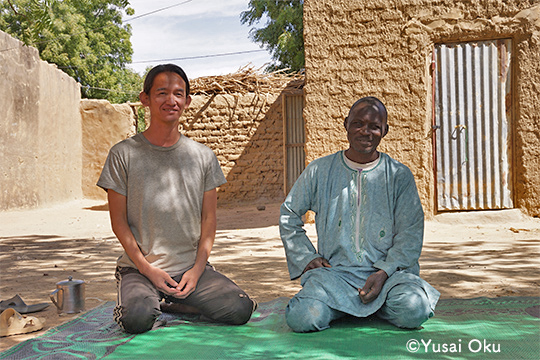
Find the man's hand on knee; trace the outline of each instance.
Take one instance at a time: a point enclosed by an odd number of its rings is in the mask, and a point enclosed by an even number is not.
[[[324,258],[320,257],[313,259],[306,267],[303,272],[304,273],[310,270],[317,268],[324,267],[331,268],[331,266],[328,261]]]
[[[368,303],[372,301],[377,298],[377,297],[381,291],[384,284],[388,277],[388,276],[384,270],[380,270],[375,273],[371,275],[367,278],[366,282],[363,288],[359,289],[359,295],[363,303]]]

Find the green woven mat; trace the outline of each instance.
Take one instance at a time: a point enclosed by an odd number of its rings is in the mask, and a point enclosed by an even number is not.
[[[112,320],[112,303],[105,304],[61,326],[50,330],[44,335],[27,341],[0,354],[0,359],[133,359],[509,359],[540,359],[540,321],[538,313],[540,306],[540,297],[509,297],[492,299],[485,298],[441,300],[437,307],[435,317],[426,322],[421,330],[402,330],[374,317],[366,319],[348,319],[333,323],[331,328],[320,333],[297,334],[290,331],[285,322],[284,311],[288,299],[284,298],[261,304],[249,323],[243,326],[228,326],[204,323],[168,316],[168,326],[137,336],[124,334]]]

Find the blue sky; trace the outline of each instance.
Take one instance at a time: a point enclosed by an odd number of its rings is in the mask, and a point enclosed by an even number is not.
[[[132,26],[132,35],[131,39],[134,52],[131,68],[142,75],[146,67],[165,62],[172,62],[182,67],[190,78],[213,75],[220,75],[232,73],[247,65],[251,65],[257,68],[263,67],[272,60],[267,50],[236,55],[172,61],[164,61],[168,59],[172,59],[228,53],[262,50],[258,43],[252,42],[249,38],[249,27],[240,23],[240,13],[248,9],[248,0],[194,0],[190,1],[182,0],[130,0],[130,5],[135,11],[134,17],[160,9],[178,4],[178,6],[130,21],[128,16],[123,18]],[[150,60],[159,60],[152,62],[145,62]],[[265,24],[258,24],[259,28]]]

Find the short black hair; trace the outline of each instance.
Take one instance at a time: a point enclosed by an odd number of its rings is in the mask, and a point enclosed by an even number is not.
[[[373,96],[368,96],[360,99],[355,102],[351,107],[349,111],[349,113],[347,117],[348,118],[353,110],[356,106],[362,103],[368,103],[369,105],[373,105],[377,107],[382,115],[384,116],[384,120],[387,124],[388,116],[387,110],[383,102],[377,98]]]
[[[190,95],[190,86],[189,81],[187,76],[182,68],[174,64],[162,64],[156,66],[149,71],[146,76],[144,81],[143,90],[144,93],[149,94],[155,78],[159,74],[165,72],[172,72],[177,74],[184,80],[186,87],[186,97]]]

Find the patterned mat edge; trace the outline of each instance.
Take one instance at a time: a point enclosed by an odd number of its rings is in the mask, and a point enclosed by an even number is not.
[[[73,319],[48,330],[44,333],[14,346],[0,353],[0,359],[4,359],[22,349],[26,346],[37,343],[51,341],[59,341],[54,337],[61,337],[63,331],[70,331],[70,328],[80,326],[90,326],[89,331],[93,331],[100,332],[102,336],[106,337],[110,335],[109,341],[116,340],[123,343],[130,341],[135,335],[133,335],[122,332],[116,323],[112,322],[112,309],[115,304],[114,300],[103,303]],[[451,315],[453,312],[460,313],[460,309],[467,307],[482,307],[489,306],[504,309],[511,307],[516,307],[523,310],[534,307],[536,309],[540,308],[540,296],[536,297],[500,297],[496,298],[480,297],[465,299],[458,298],[446,299],[441,299],[438,304],[436,312],[440,315]],[[284,297],[280,297],[270,301],[259,304],[258,317],[254,317],[250,322],[260,322],[265,317],[273,313],[284,313],[284,308],[289,298]],[[174,315],[170,325],[176,325],[179,321],[192,322],[191,319],[182,319],[180,316],[174,319]],[[531,316],[538,317],[528,312]]]

